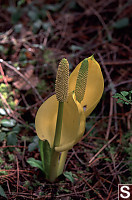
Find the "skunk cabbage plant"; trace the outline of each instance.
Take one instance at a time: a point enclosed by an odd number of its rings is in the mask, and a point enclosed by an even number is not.
[[[36,115],[35,122],[36,131],[38,136],[40,140],[40,150],[41,158],[43,163],[43,167],[49,169],[46,169],[46,177],[49,181],[53,182],[63,171],[64,166],[68,151],[80,140],[84,133],[85,129],[85,123],[86,119],[94,109],[100,100],[104,89],[104,81],[100,66],[93,56],[85,59],[79,63],[69,77],[69,63],[64,57],[59,64],[56,79],[55,90],[55,94],[46,100],[41,106],[38,111]],[[46,152],[50,152],[48,156],[48,162],[45,158],[46,156]],[[44,149],[45,141],[49,144]],[[50,163],[47,166],[46,162]]]

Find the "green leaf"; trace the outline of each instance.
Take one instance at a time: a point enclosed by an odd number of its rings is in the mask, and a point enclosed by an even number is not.
[[[1,127],[2,132],[9,132],[10,130],[10,129],[5,127]]]
[[[118,93],[117,93],[112,97],[115,98],[122,98],[122,95]]]
[[[5,132],[1,132],[0,135],[0,142],[4,141],[6,136],[6,133]]]
[[[0,171],[0,175],[8,175],[7,171]]]
[[[127,102],[123,102],[127,105],[131,104],[128,102]]]
[[[123,103],[127,105],[132,104],[131,98],[132,100],[131,95],[132,91],[126,92],[128,91],[122,91],[120,95],[120,93],[116,93],[113,97],[113,98],[117,98],[118,99],[117,103]],[[125,97],[128,96],[128,98]]]
[[[73,184],[74,182],[74,180],[72,172],[69,172],[67,171],[63,173],[65,177],[71,181]]]
[[[16,145],[17,143],[17,138],[15,133],[9,132],[7,138],[7,145]]]
[[[21,129],[21,125],[19,124],[17,124],[14,128],[13,126],[12,132],[16,133],[17,135],[19,133]]]
[[[131,99],[132,101],[132,89],[130,92],[129,90],[129,94],[128,98],[129,96],[129,101],[132,103]]]
[[[75,45],[71,45],[70,48],[72,51],[76,51],[79,50],[79,51],[84,49],[80,46]]]
[[[0,108],[0,115],[4,115],[3,116],[7,115],[6,111],[2,108]]]
[[[125,97],[123,95],[121,99],[125,100],[123,101],[127,101],[129,100]]]
[[[16,33],[20,33],[22,29],[23,24],[22,26],[22,24],[18,24],[14,26],[14,29]]]
[[[27,13],[29,17],[32,21],[34,21],[38,20],[39,16],[38,18],[38,10],[36,13],[36,10],[29,10],[29,12]]]
[[[15,126],[16,122],[14,119],[2,119],[1,121],[1,125],[5,127],[9,127],[10,128]]]
[[[2,188],[0,184],[0,196],[5,197],[7,200],[7,197],[5,193],[3,188]]]
[[[126,91],[122,91],[121,94],[124,96],[126,96],[130,93]]]
[[[43,165],[42,167],[42,162],[39,160],[33,159],[35,158],[29,158],[27,161],[27,163],[31,165],[33,167],[34,167],[41,169],[44,173]]]
[[[46,22],[42,23],[42,28],[46,31],[50,28],[51,30],[51,23],[49,22]]]
[[[38,149],[38,143],[39,139],[38,136],[36,136],[33,138],[33,142],[30,143],[28,147],[28,151],[31,152],[35,150],[37,147]]]
[[[124,103],[124,101],[120,99],[119,100],[118,98],[117,103]]]
[[[4,46],[2,45],[0,45],[0,52],[4,52]]]
[[[16,145],[17,143],[17,138],[15,133],[9,132],[7,138],[7,145]],[[12,151],[14,150],[14,147],[10,147],[9,150]]]
[[[121,19],[120,19],[113,24],[113,27],[117,29],[120,29],[128,26],[129,24],[129,18],[125,17]]]
[[[38,32],[42,25],[42,21],[39,19],[33,23],[33,32],[34,34]]]
[[[44,9],[54,12],[55,12],[59,11],[64,4],[65,1],[60,2],[62,1],[59,2],[61,3],[51,4],[46,4],[44,7]]]
[[[18,6],[22,6],[25,2],[25,0],[19,0],[17,3]]]
[[[11,22],[14,24],[16,24],[19,20],[22,14],[22,11],[19,9],[14,7],[12,10]]]

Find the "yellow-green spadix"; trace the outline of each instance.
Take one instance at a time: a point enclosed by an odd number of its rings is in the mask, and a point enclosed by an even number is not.
[[[75,88],[75,92],[76,98],[79,103],[81,103],[82,99],[83,100],[86,88],[87,81],[88,71],[88,59],[84,59],[78,72],[78,74]]]
[[[69,64],[67,60],[68,59],[63,58],[59,64],[59,65],[56,78],[56,82],[55,87],[56,97],[59,102],[65,102],[67,99],[68,95],[68,91],[69,75]]]
[[[61,135],[60,142],[59,146],[55,147],[55,151],[62,152],[71,149],[80,139],[82,137],[85,130],[85,120],[88,115],[92,112],[98,103],[102,95],[104,87],[104,81],[101,70],[99,65],[92,56],[84,60],[84,61],[80,62],[71,74],[69,80],[68,98],[64,104],[63,115]],[[44,102],[39,109],[36,116],[35,123],[36,130],[38,137],[42,140],[48,140],[51,148],[53,147],[54,138],[55,134],[56,123],[58,110],[58,102],[55,95],[53,95]],[[77,84],[82,63],[89,68],[85,68],[86,74],[85,72],[85,79],[83,88],[84,92],[79,100],[77,89],[78,85]],[[79,81],[79,86],[81,83]],[[82,74],[81,77],[82,79]]]

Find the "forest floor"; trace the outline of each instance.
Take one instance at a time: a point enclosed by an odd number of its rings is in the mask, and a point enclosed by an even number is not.
[[[0,11],[0,114],[0,199],[18,200],[31,199],[57,199],[68,200],[77,199],[100,200],[114,200],[118,199],[118,184],[132,183],[132,126],[131,122],[132,110],[132,103],[131,99],[132,91],[132,30],[131,26],[132,18],[132,4],[131,0],[102,0],[98,1],[82,0],[61,0],[63,1],[56,0],[36,1],[24,0],[12,1],[1,2]],[[71,73],[80,61],[94,54],[95,59],[99,62],[104,77],[105,85],[103,96],[96,108],[87,119],[85,133],[81,141],[75,145],[73,149],[69,151],[65,167],[68,176],[63,174],[53,183],[48,182],[41,171],[37,168],[31,167],[26,161],[32,157],[40,161],[40,154],[38,148],[38,138],[36,134],[34,123],[36,112],[46,97],[53,93],[56,73],[59,61],[64,57],[68,59]],[[112,97],[116,92],[121,95],[118,99]]]

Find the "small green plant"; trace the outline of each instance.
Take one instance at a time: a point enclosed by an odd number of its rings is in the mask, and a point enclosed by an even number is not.
[[[12,91],[11,90],[11,86],[9,85],[7,86],[6,84],[2,83],[0,85],[0,91],[3,96],[11,108],[14,109],[15,108],[14,95]],[[0,101],[0,107],[3,107],[3,102],[1,98]]]
[[[31,166],[40,168],[45,174],[47,179],[51,182],[55,181],[58,176],[62,174],[68,151],[78,142],[83,135],[85,130],[85,126],[86,118],[94,109],[98,103],[102,95],[104,87],[104,81],[101,70],[99,64],[95,60],[93,56],[85,59],[80,63],[79,63],[75,69],[69,77],[69,64],[66,59],[62,59],[59,65],[56,78],[55,90],[56,94],[47,99],[41,106],[38,111],[36,116],[35,123],[36,131],[38,136],[40,140],[39,142],[41,161],[37,160],[33,158],[28,159],[28,162]],[[65,175],[72,183],[74,180],[71,172],[65,172]]]
[[[123,91],[119,93],[116,93],[113,97],[117,99],[117,103],[122,103],[128,105],[132,105],[132,90],[130,91]]]
[[[16,120],[12,119],[7,119],[5,118],[1,120],[0,123],[0,143],[6,141],[8,146],[13,145],[17,145],[17,134],[19,133],[21,129],[21,125],[16,122]],[[9,150],[12,151],[14,150],[14,147],[9,147]],[[6,116],[6,111],[5,113],[2,109],[2,113]]]
[[[34,136],[36,137],[33,137],[32,141],[29,145],[28,147],[28,151],[30,152],[34,151],[37,147],[38,148],[39,143],[39,139],[38,136]]]
[[[72,172],[70,172],[66,171],[65,173],[64,171],[64,176],[68,179],[73,183],[74,183],[74,178]]]
[[[1,196],[7,199],[7,197],[4,191],[4,190],[0,184],[0,196]]]

